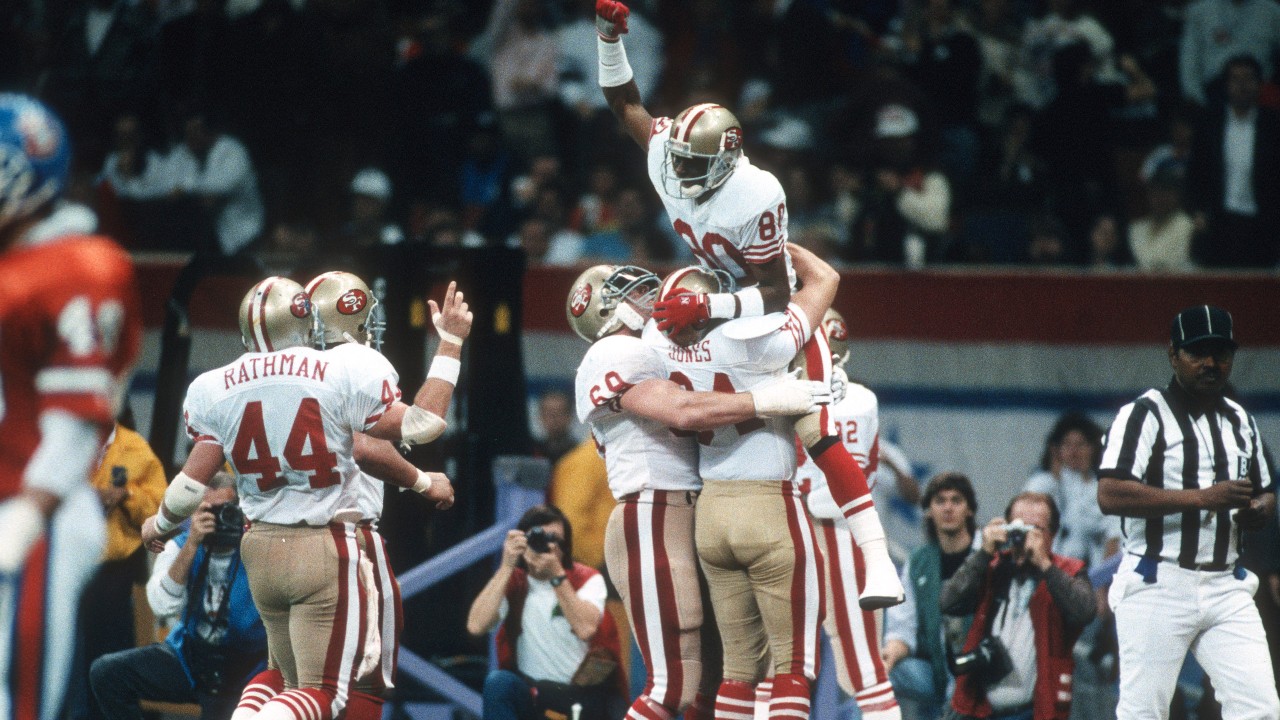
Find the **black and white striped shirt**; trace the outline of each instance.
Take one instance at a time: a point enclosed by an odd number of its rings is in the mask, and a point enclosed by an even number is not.
[[[1215,408],[1204,413],[1193,409],[1192,397],[1173,379],[1165,390],[1152,389],[1121,409],[1106,436],[1099,476],[1139,481],[1163,489],[1204,489],[1218,480],[1250,479],[1256,490],[1271,490],[1272,483],[1256,421],[1237,403],[1224,397]],[[1193,511],[1156,518],[1123,518],[1125,551],[1136,555],[1155,557],[1187,567],[1222,567],[1234,564],[1239,554],[1238,533],[1233,531],[1233,517],[1228,511],[1204,512]]]

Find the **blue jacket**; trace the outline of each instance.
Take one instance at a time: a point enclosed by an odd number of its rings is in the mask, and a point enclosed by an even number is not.
[[[228,624],[224,645],[235,648],[235,655],[262,653],[264,659],[253,675],[265,668],[265,656],[267,645],[266,632],[251,595],[246,573],[237,549],[234,554],[235,574],[227,610]],[[166,641],[175,651],[189,682],[195,688],[195,681],[183,650],[189,636],[194,630],[194,619],[190,617],[194,603],[190,599],[203,597],[203,587],[196,588],[199,572],[209,549],[203,546],[197,549],[187,577],[188,603],[179,621],[167,636]],[[185,531],[173,539],[179,547],[183,546],[189,537]]]

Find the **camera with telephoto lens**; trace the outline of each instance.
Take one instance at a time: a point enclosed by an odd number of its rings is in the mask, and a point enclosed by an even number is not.
[[[1002,549],[1008,550],[1021,549],[1024,545],[1029,531],[1036,527],[1026,523],[1020,519],[1016,519],[1011,522],[1008,522],[1002,527],[1006,533],[1006,539],[1002,545]]]
[[[238,505],[234,503],[222,503],[208,508],[215,518],[215,529],[203,539],[203,544],[210,548],[225,549],[238,547],[242,535],[244,531],[245,517]]]
[[[989,686],[1004,678],[1012,669],[1011,660],[1002,642],[997,637],[987,636],[982,639],[972,651],[959,655],[954,655],[948,647],[947,656],[948,666],[953,676],[970,675],[984,684]]]
[[[554,541],[549,533],[542,526],[535,526],[525,533],[528,547],[536,553],[547,553],[551,552],[551,546]]]

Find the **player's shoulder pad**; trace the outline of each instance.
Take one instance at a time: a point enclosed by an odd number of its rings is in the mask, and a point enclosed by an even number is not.
[[[845,397],[842,404],[847,404],[854,409],[867,412],[875,412],[878,407],[878,400],[874,392],[865,386],[855,382],[849,381],[846,386]]]
[[[652,371],[656,377],[661,375],[662,365],[656,349],[640,338],[626,335],[612,335],[592,343],[579,367],[579,374],[588,374],[598,367],[606,367],[629,376],[623,379],[633,383],[645,378],[636,376]]]
[[[722,331],[725,337],[732,340],[749,340],[766,336],[781,329],[787,323],[787,316],[785,312],[780,311],[760,316],[735,319],[725,323],[722,327]]]
[[[774,175],[751,164],[744,155],[739,161],[738,165],[717,194],[724,200],[722,223],[727,226],[737,226],[756,221],[763,212],[776,212],[777,206],[785,202],[785,194],[781,184]]]

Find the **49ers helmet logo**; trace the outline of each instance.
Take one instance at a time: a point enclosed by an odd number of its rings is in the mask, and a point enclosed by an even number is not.
[[[591,300],[592,294],[592,288],[590,282],[585,282],[576,289],[571,299],[570,311],[574,317],[581,317],[585,312]]]
[[[348,315],[353,315],[358,313],[365,308],[368,301],[366,293],[359,288],[353,288],[339,297],[336,303],[337,309],[341,314]]]
[[[743,140],[741,128],[734,126],[725,130],[723,140],[724,150],[731,151],[739,149],[742,145]]]
[[[847,326],[843,320],[838,318],[832,318],[827,321],[825,328],[829,338],[839,341],[847,341],[849,338],[849,332]]]
[[[309,315],[310,309],[310,304],[307,295],[303,292],[299,292],[293,298],[291,302],[290,309],[291,314],[298,318],[305,318]]]

